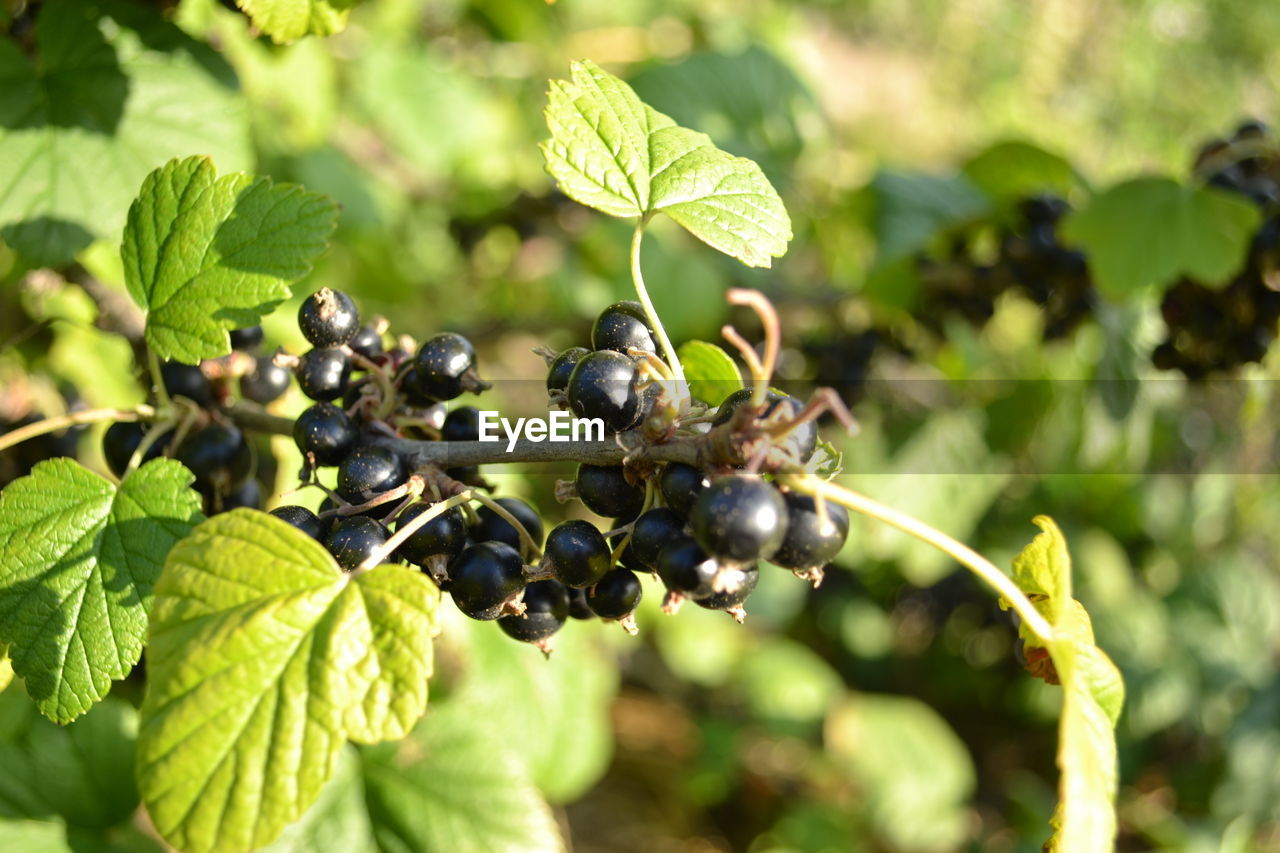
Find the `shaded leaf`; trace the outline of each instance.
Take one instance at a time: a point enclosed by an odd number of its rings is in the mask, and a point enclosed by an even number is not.
[[[878,243],[877,268],[901,259],[924,248],[943,231],[987,213],[990,204],[980,191],[964,176],[945,176],[887,171],[882,171],[873,178],[870,187],[876,200],[875,231]]]
[[[744,387],[738,367],[727,353],[717,345],[701,341],[689,341],[678,347],[678,357],[684,368],[691,394],[712,406],[717,406],[730,394]]]

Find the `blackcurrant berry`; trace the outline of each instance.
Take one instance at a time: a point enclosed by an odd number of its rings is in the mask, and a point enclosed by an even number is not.
[[[843,547],[849,532],[849,518],[847,510],[842,506],[827,500],[825,507],[828,521],[824,524],[817,511],[815,499],[811,496],[794,493],[784,494],[788,519],[786,533],[781,545],[770,559],[774,564],[787,568],[801,570],[819,568],[831,562]]]
[[[415,357],[417,387],[425,396],[441,401],[453,400],[465,391],[477,391],[483,388],[475,373],[476,353],[470,341],[460,335],[452,333],[441,333],[422,343]]]
[[[818,434],[816,422],[809,421],[797,427],[782,440],[782,445],[790,450],[800,463],[806,462],[815,453]],[[795,417],[804,408],[802,403],[795,398],[769,389],[766,393],[763,409],[759,417],[764,418],[776,417],[785,420]],[[753,395],[752,388],[744,388],[730,394],[721,404],[712,425],[716,426],[727,423],[739,407],[750,402]]]
[[[109,470],[117,477],[123,477],[129,461],[141,442],[147,431],[147,426],[136,422],[115,422],[104,432],[102,446],[103,454]],[[151,446],[142,459],[142,463],[161,457],[172,440],[172,431],[165,431]]]
[[[487,506],[481,506],[477,511],[477,522],[472,532],[472,537],[476,542],[494,541],[501,542],[519,551],[522,547],[519,534],[512,525]],[[540,546],[543,540],[543,526],[537,511],[527,503],[520,499],[511,497],[496,498],[496,503],[500,505],[518,521],[532,537],[535,543]]]
[[[349,342],[356,334],[360,327],[359,313],[353,301],[346,293],[325,287],[309,296],[300,306],[298,314],[298,325],[304,336],[316,348],[339,347]]]
[[[350,379],[351,365],[350,357],[338,348],[317,348],[309,351],[301,356],[296,371],[300,388],[307,397],[319,401],[331,401],[342,397],[347,388]]]
[[[239,384],[242,395],[247,399],[262,404],[267,404],[277,399],[287,391],[290,381],[290,373],[287,369],[276,364],[270,356],[263,356],[256,359],[254,370],[240,378]]]
[[[656,352],[655,334],[640,303],[635,301],[622,301],[609,306],[598,316],[593,325],[591,333],[592,348],[596,350],[614,350],[625,354],[631,348],[651,352]]]
[[[591,351],[583,347],[571,347],[558,354],[549,365],[546,386],[548,391],[566,391],[569,383],[570,377],[577,363],[587,356]]]
[[[384,347],[382,337],[372,326],[366,325],[360,328],[347,344],[352,350],[370,360],[376,359],[384,354]]]
[[[660,507],[648,510],[636,520],[628,550],[635,560],[646,567],[655,569],[659,553],[667,544],[684,537],[685,518],[670,508]]]
[[[270,514],[293,526],[312,538],[321,541],[325,539],[331,526],[331,519],[322,519],[310,510],[304,507],[295,505],[284,505],[271,510]]]
[[[699,495],[710,484],[710,479],[693,466],[682,463],[668,463],[660,475],[659,485],[666,504],[680,514],[687,516],[692,509]]]
[[[587,597],[588,605],[595,614],[605,619],[616,620],[627,616],[633,612],[641,600],[643,591],[641,583],[634,572],[625,568],[615,568],[606,573],[595,585],[588,589]]]
[[[435,405],[438,401],[427,393],[425,382],[423,378],[424,372],[420,370],[415,361],[409,360],[402,366],[398,381],[398,386],[407,404],[414,407],[423,408]]]
[[[197,487],[210,486],[229,489],[239,484],[249,475],[253,462],[252,452],[241,431],[233,425],[215,423],[207,426],[186,438],[175,454],[175,458],[184,465],[195,475]]]
[[[584,356],[573,369],[567,390],[570,407],[579,418],[601,418],[609,432],[618,432],[631,428],[643,418],[643,400],[637,388],[638,373],[632,358],[613,351],[597,351]]]
[[[445,418],[441,431],[442,438],[446,441],[460,441],[473,442],[479,440],[480,427],[479,423],[480,413],[476,407],[470,406],[462,406],[450,411]]]
[[[254,478],[248,478],[238,486],[223,494],[217,494],[212,497],[207,515],[216,512],[227,512],[233,509],[240,508],[260,509],[263,502],[263,496],[261,484]]]
[[[509,636],[519,641],[532,643],[550,637],[560,629],[568,618],[570,606],[569,593],[563,585],[554,580],[546,580],[529,584],[525,589],[522,600],[526,609],[523,615],[504,616],[498,619],[499,627]]]
[[[501,542],[487,541],[466,548],[449,566],[451,585],[450,591],[455,604],[465,615],[477,620],[492,620],[498,618],[504,603],[514,600],[525,586],[523,563],[517,550]]]
[[[719,562],[700,547],[691,537],[683,536],[670,541],[661,549],[653,565],[655,570],[667,589],[691,597],[704,597],[714,594],[713,582],[720,567]]]
[[[230,330],[229,335],[232,349],[243,352],[252,352],[260,346],[264,338],[264,333],[260,324],[238,329]]]
[[[313,454],[317,464],[324,466],[336,465],[350,453],[359,437],[358,427],[345,411],[329,403],[317,403],[302,412],[294,422],[293,435],[296,445],[303,454]]]
[[[404,459],[399,453],[380,445],[364,445],[357,447],[342,460],[338,467],[336,492],[353,504],[365,503],[377,495],[404,484],[408,478],[409,472]]]
[[[770,484],[756,477],[726,476],[713,481],[700,495],[690,515],[690,522],[695,539],[709,553],[723,559],[738,561],[751,561],[772,556],[785,538],[787,527],[787,508],[779,492]]]
[[[553,528],[547,538],[544,553],[558,580],[567,586],[577,588],[588,587],[600,580],[610,567],[610,548],[603,535],[595,526],[585,520],[569,520]]]
[[[210,408],[215,400],[212,386],[199,367],[172,361],[161,364],[160,372],[163,384],[170,397],[184,397],[203,408]]]
[[[587,507],[599,515],[607,517],[635,516],[643,506],[646,491],[642,485],[633,485],[627,482],[622,466],[600,466],[588,464],[580,464],[575,481],[578,496]]]
[[[587,593],[585,588],[569,588],[569,617],[580,620],[591,620],[596,618],[595,613],[591,610],[587,600]]]
[[[759,580],[759,571],[757,566],[751,565],[736,571],[741,572],[741,577],[736,579],[736,585],[731,589],[704,597],[694,597],[694,601],[698,606],[711,610],[726,610],[743,605],[755,589]]]
[[[403,542],[397,552],[399,556],[411,563],[420,565],[430,557],[441,556],[452,558],[460,554],[467,544],[468,532],[465,518],[460,508],[454,507],[427,521]],[[414,519],[433,508],[429,503],[417,503],[405,509],[396,520],[397,531]]]
[[[362,516],[352,516],[337,521],[325,540],[325,546],[341,567],[349,571],[354,570],[386,543],[389,536],[385,527],[373,519]]]

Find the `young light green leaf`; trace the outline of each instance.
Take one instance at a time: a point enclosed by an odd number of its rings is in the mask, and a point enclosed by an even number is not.
[[[1081,183],[1080,176],[1067,160],[1040,147],[1021,141],[1002,141],[984,149],[965,164],[961,171],[973,184],[991,198],[1000,201],[1012,201],[1041,193],[1065,194]]]
[[[360,0],[237,0],[237,6],[251,18],[254,25],[278,44],[289,43],[307,35],[328,36],[341,32],[345,28],[349,12]]]
[[[80,828],[104,830],[127,820],[137,807],[138,795],[132,772],[137,724],[137,712],[126,703],[112,698],[97,705],[71,726],[59,726],[39,716],[26,696],[16,692],[0,697],[7,725],[0,741],[0,765],[6,769],[0,776],[0,816],[44,819],[55,815]]]
[[[257,853],[312,853],[323,850],[341,851],[345,853],[378,853],[365,800],[365,794],[361,774],[361,765],[354,747],[348,746],[341,750],[334,775],[326,782],[314,804],[298,822],[288,825],[278,839],[266,847],[260,849]]]
[[[548,171],[567,195],[586,205],[617,217],[642,217],[664,211],[702,241],[750,266],[765,267],[784,253],[792,236],[790,220],[777,193],[756,163],[718,150],[707,135],[676,125],[672,119],[644,104],[629,85],[586,60],[572,64],[572,79],[552,81],[545,115],[552,137],[541,145]]]
[[[1060,231],[1064,239],[1087,252],[1090,267],[1101,293],[1121,298],[1150,286],[1165,284],[1184,274],[1210,286],[1224,285],[1244,263],[1249,242],[1259,222],[1259,210],[1247,200],[1212,187],[1185,186],[1167,178],[1150,177],[1125,181],[1093,197],[1087,205],[1067,216]]]
[[[683,365],[692,396],[716,407],[730,394],[744,387],[740,372],[731,357],[720,346],[702,341],[688,341],[678,348],[678,357]]]
[[[439,590],[418,572],[391,564],[357,575],[342,572],[320,543],[268,514],[242,508],[206,521],[172,550],[156,588],[148,660],[148,685],[138,746],[138,774],[143,800],[159,833],[171,844],[191,853],[255,849],[269,842],[314,802],[348,738],[367,744],[404,736],[425,711]]]
[[[1046,680],[1063,685],[1063,702],[1059,735],[1060,801],[1052,822],[1055,832],[1046,846],[1047,851],[1112,850],[1117,827],[1115,810],[1118,776],[1115,727],[1125,699],[1122,677],[1108,656],[1096,646],[1087,611],[1071,595],[1071,564],[1064,536],[1052,520],[1041,515],[1034,520],[1042,531],[1015,561],[1014,580],[1032,599],[1054,629],[1054,639],[1045,646],[1023,630],[1030,659],[1032,650],[1046,648],[1052,662]]]
[[[826,440],[819,438],[814,454],[805,465],[805,470],[821,479],[829,481],[833,479],[843,471],[843,455],[836,447]]]
[[[189,488],[193,477],[177,461],[155,459],[129,475],[119,487],[65,457],[39,463],[28,476],[15,481],[0,494],[0,640],[8,644],[13,667],[41,711],[56,722],[67,722],[82,714],[107,693],[111,680],[125,677],[141,656],[152,592],[168,550],[201,519],[199,496]]]
[[[196,151],[206,152],[228,167],[243,168],[251,162],[247,110],[230,66],[220,55],[149,9],[135,4],[73,0],[51,0],[43,5],[36,22],[33,54],[28,54],[16,39],[0,38],[0,187],[0,238],[38,265],[63,266],[94,239],[118,236],[129,201],[147,172],[173,157]]]
[[[203,156],[171,161],[148,175],[129,212],[121,251],[128,290],[147,312],[146,343],[157,356],[192,363],[230,353],[228,329],[254,324],[289,294],[288,285],[310,271],[312,261],[325,247],[336,220],[337,206],[324,196],[242,173],[217,176],[213,163]]]
[[[523,763],[514,753],[504,731],[468,703],[450,703],[427,717],[409,740],[396,747],[387,746],[362,752],[367,803],[380,849],[426,853],[454,853],[458,851],[485,851],[489,853],[556,853],[565,849],[552,813],[528,777]]]

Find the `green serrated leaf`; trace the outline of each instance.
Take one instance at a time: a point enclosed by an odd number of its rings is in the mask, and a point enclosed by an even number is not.
[[[806,471],[824,480],[831,481],[843,471],[843,454],[831,443],[819,437],[813,457],[804,465]]]
[[[1211,286],[1224,284],[1245,262],[1247,248],[1261,217],[1257,208],[1246,199],[1212,187],[1185,186],[1171,179],[1151,177],[1125,181],[1093,197],[1088,204],[1067,216],[1060,230],[1063,239],[1083,249],[1089,256],[1089,267],[1102,294],[1122,298],[1150,286],[1163,285],[1183,274]]]
[[[1052,520],[1042,515],[1034,520],[1042,531],[1015,561],[1014,582],[1027,594],[1036,597],[1036,604],[1054,629],[1054,638],[1046,645],[1064,694],[1059,735],[1060,801],[1052,822],[1055,832],[1045,848],[1053,851],[1112,850],[1117,828],[1115,807],[1118,779],[1115,727],[1125,699],[1122,676],[1106,654],[1096,646],[1087,611],[1071,595],[1071,563],[1064,536]],[[1031,638],[1027,643],[1028,649],[1041,646]]]
[[[683,366],[692,396],[716,407],[730,394],[744,387],[739,369],[730,356],[720,346],[702,341],[689,341],[678,347],[678,356]]]
[[[172,157],[202,150],[229,167],[242,168],[250,162],[247,109],[229,65],[215,51],[191,38],[151,10],[134,4],[52,0],[43,5],[36,23],[34,55],[28,55],[15,39],[0,39],[0,187],[0,238],[39,265],[62,266],[94,239],[118,236],[127,206],[147,172]]]
[[[963,166],[962,172],[979,189],[995,200],[1011,201],[1040,193],[1065,194],[1081,183],[1079,175],[1067,160],[1038,146],[1023,141],[1006,141],[996,143],[977,154]]]
[[[377,853],[372,827],[365,801],[365,794],[360,772],[361,767],[354,747],[347,746],[340,752],[335,773],[323,787],[315,803],[298,822],[289,825],[275,842],[259,850],[258,853],[313,853],[324,850],[342,851],[342,853]]]
[[[564,850],[555,819],[526,773],[524,764],[511,749],[505,731],[463,703],[433,712],[401,747],[362,751],[367,801],[380,849],[421,853],[454,853],[458,851],[484,851],[488,853],[557,853]]]
[[[129,475],[119,488],[70,459],[60,458],[39,463],[29,476],[17,480],[0,493],[0,640],[8,644],[13,666],[41,711],[55,721],[67,722],[82,714],[107,693],[111,680],[123,678],[140,659],[153,587],[169,549],[201,519],[199,495],[189,488],[193,478],[185,468],[173,460],[154,460]]]
[[[0,745],[0,765],[6,769],[0,776],[0,817],[42,819],[57,816],[81,828],[103,830],[126,820],[135,810],[139,800],[132,770],[137,726],[137,711],[122,701],[108,698],[70,726],[59,726],[39,716],[27,697],[17,692],[0,697],[7,723]]]
[[[193,363],[231,352],[227,330],[254,324],[290,294],[288,285],[309,272],[313,260],[325,247],[336,220],[337,207],[329,198],[298,187],[240,173],[217,177],[213,163],[204,156],[171,161],[148,175],[129,211],[121,252],[128,289],[138,304],[148,311],[146,334],[147,345],[158,357]]]
[[[192,853],[254,849],[268,843],[314,802],[348,739],[368,744],[404,736],[425,711],[439,591],[423,574],[393,564],[355,575],[342,572],[320,543],[266,513],[241,508],[205,522],[172,550],[156,588],[148,660],[148,686],[138,747],[138,777],[143,800],[158,831],[170,844]]]
[[[289,43],[307,35],[328,36],[342,31],[345,27],[350,10],[358,4],[358,0],[237,0],[237,6],[249,16],[256,27],[278,44]]]
[[[755,162],[720,151],[706,135],[677,125],[671,118],[645,105],[629,85],[586,60],[572,64],[572,79],[552,81],[545,115],[552,137],[541,145],[548,171],[565,193],[581,203],[617,217],[641,217],[664,211],[702,241],[750,266],[769,267],[773,258],[783,255],[792,236],[790,220],[774,188]]]

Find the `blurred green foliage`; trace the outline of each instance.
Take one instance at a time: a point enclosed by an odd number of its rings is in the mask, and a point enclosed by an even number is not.
[[[812,381],[821,367],[807,343],[835,346],[839,365],[858,361],[844,346],[877,322],[889,323],[911,354],[883,350],[851,386],[861,433],[838,440],[851,484],[962,539],[1004,566],[1031,536],[1030,517],[1046,512],[1063,525],[1077,565],[1077,592],[1128,685],[1129,703],[1119,725],[1121,850],[1280,851],[1280,491],[1273,468],[1276,415],[1275,360],[1236,381],[1199,386],[1153,379],[1145,362],[1156,320],[1148,303],[1108,308],[1071,338],[1043,345],[1035,306],[1009,296],[982,332],[957,324],[926,345],[901,309],[912,301],[908,257],[944,228],[1025,187],[1022,168],[1071,192],[1152,171],[1184,177],[1194,146],[1248,114],[1276,117],[1280,6],[1211,0],[980,2],[644,0],[366,0],[340,35],[279,46],[251,32],[243,16],[211,0],[183,0],[169,14],[189,36],[211,45],[238,78],[243,110],[215,141],[238,168],[250,146],[257,172],[332,195],[343,207],[334,246],[267,326],[269,342],[301,348],[291,319],[300,294],[332,284],[413,336],[454,328],[477,340],[489,378],[540,380],[542,366],[529,347],[581,344],[598,309],[628,295],[627,228],[552,194],[537,149],[547,77],[564,77],[570,58],[589,57],[625,77],[655,107],[761,165],[786,199],[797,237],[773,271],[751,271],[705,250],[678,228],[656,223],[643,257],[650,289],[674,339],[714,339],[731,315],[721,297],[731,285],[763,288],[785,313],[784,379]],[[674,620],[656,613],[661,589],[647,582],[640,641],[572,623],[550,663],[483,626],[448,624],[437,703],[403,756],[387,750],[347,755],[317,810],[278,849],[360,849],[440,849],[431,815],[451,793],[434,786],[429,757],[437,753],[544,837],[557,818],[578,851],[1038,850],[1054,800],[1057,690],[1026,677],[1013,658],[1013,631],[989,594],[940,555],[870,522],[856,522],[846,551],[816,591],[766,568],[746,626],[689,606]],[[123,281],[113,253],[130,190],[92,213],[96,242],[51,278],[15,239],[0,245],[0,400],[5,418],[58,413],[68,386],[91,406],[136,403],[130,346],[103,333]],[[0,798],[0,847],[60,851],[91,830],[93,844],[136,798],[127,785],[101,784],[96,794],[37,787]],[[112,756],[77,751],[75,739],[13,709],[14,686],[0,703],[0,792],[22,787],[24,760],[36,740],[110,784]],[[553,509],[547,482],[495,473],[490,478]],[[127,730],[132,716],[115,701],[90,715]],[[282,491],[298,464],[288,441],[278,442]],[[95,459],[97,432],[80,437],[84,458]],[[1007,140],[1001,154],[975,158],[987,145]],[[1145,382],[1095,385],[1094,376]],[[68,828],[32,822],[58,814]],[[542,812],[535,786],[558,810]]]

